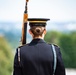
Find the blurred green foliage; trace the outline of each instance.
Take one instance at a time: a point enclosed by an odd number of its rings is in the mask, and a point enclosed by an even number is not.
[[[7,41],[6,41],[4,37],[0,37],[0,75],[11,75],[12,71],[12,67],[13,59],[13,54],[10,46]]]
[[[45,41],[49,43],[56,44],[59,46],[60,46],[61,51],[64,63],[66,68],[76,68],[76,32],[73,32],[65,33],[54,31],[48,31],[45,37]]]

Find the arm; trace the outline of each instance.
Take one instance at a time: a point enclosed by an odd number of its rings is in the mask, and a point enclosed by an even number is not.
[[[18,58],[18,50],[17,48],[14,60],[14,68],[13,75],[22,75],[22,69],[19,63]]]
[[[56,68],[55,75],[67,75],[65,73],[65,69],[62,58],[61,51],[60,53],[60,48],[57,47],[56,51],[57,49],[57,64]]]

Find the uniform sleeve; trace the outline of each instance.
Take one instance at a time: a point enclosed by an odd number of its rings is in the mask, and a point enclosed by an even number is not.
[[[22,69],[19,63],[18,58],[18,50],[17,48],[14,60],[14,68],[13,75],[22,75]]]
[[[67,75],[65,73],[65,69],[64,64],[62,58],[61,51],[60,53],[60,48],[55,49],[57,50],[57,64],[56,68],[55,75]]]

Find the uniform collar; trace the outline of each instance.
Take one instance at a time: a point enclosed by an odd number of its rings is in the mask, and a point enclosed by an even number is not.
[[[44,43],[46,42],[42,39],[36,38],[38,39],[34,39],[30,42],[33,43]]]

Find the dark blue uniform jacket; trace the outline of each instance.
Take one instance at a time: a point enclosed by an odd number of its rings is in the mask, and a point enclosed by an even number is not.
[[[18,57],[18,50],[17,50],[14,60],[14,68],[13,75],[53,75],[53,71],[54,63],[53,53],[51,45],[46,43],[44,40],[40,39],[35,39],[33,40],[28,44],[20,47],[20,62],[19,64]],[[65,75],[65,70],[62,59],[59,47],[55,45],[54,45],[56,50],[57,56],[57,64],[56,68],[55,75]]]

